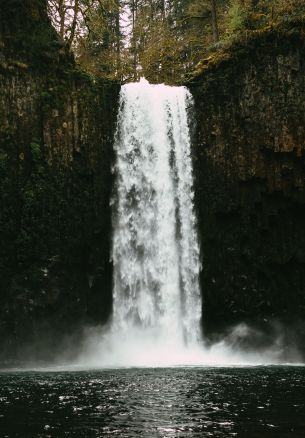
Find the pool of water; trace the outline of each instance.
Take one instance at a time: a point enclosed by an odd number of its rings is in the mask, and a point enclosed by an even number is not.
[[[60,371],[0,372],[0,437],[6,437],[130,437],[224,437],[260,438],[273,437],[282,438],[305,437],[305,367],[254,367],[250,368],[174,368],[118,369],[66,372]]]

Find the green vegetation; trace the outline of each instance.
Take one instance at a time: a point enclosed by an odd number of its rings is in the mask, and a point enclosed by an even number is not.
[[[246,41],[257,33],[268,31],[282,24],[305,18],[305,4],[303,0],[30,0],[26,2],[15,0],[4,10],[0,20],[0,50],[9,48],[12,41],[14,45],[10,53],[22,53],[22,64],[19,59],[14,58],[10,64],[15,68],[27,68],[27,62],[40,68],[66,65],[66,69],[72,66],[72,57],[67,56],[72,53],[81,69],[91,76],[123,82],[135,81],[143,75],[152,82],[183,83],[191,72],[198,69],[198,63],[211,56],[219,58],[224,48],[238,41]],[[0,58],[0,67],[6,68]],[[53,23],[53,29],[49,24],[48,19]]]
[[[242,5],[240,1],[233,1],[230,8],[228,13],[229,17],[228,26],[229,34],[232,35],[237,33],[245,28],[246,22],[246,17],[247,17],[245,8]]]
[[[124,82],[132,81],[144,76],[152,82],[181,83],[202,59],[209,57],[237,40],[247,39],[251,33],[261,32],[276,26],[283,22],[288,22],[305,16],[305,5],[303,0],[130,0],[49,0],[49,14],[54,25],[61,37],[65,39],[70,49],[74,51],[78,63],[87,71],[95,75]]]
[[[238,41],[246,41],[254,35],[297,20],[303,20],[305,16],[305,4],[303,0],[30,0],[26,2],[15,0],[5,7],[0,18],[0,51],[6,51],[5,64],[0,60],[0,68],[6,69],[9,61],[9,67],[21,69],[35,64],[37,68],[45,69],[47,64],[50,69],[59,65],[67,70],[74,69],[71,53],[80,68],[92,77],[129,82],[144,76],[152,82],[180,83],[185,81],[191,72],[199,68],[197,64],[208,58],[219,58],[224,48]],[[15,57],[17,52],[21,54],[20,59]],[[9,59],[14,52],[15,59]],[[51,19],[53,28],[48,24]]]

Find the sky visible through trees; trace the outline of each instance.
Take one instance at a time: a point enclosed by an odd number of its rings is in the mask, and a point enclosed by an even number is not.
[[[48,0],[48,12],[53,24],[60,36],[74,53],[77,61],[86,71],[95,75],[124,82],[137,80],[140,76],[144,76],[152,82],[181,83],[202,59],[237,38],[246,38],[249,32],[254,32],[274,26],[281,21],[304,17],[305,7],[303,0]]]

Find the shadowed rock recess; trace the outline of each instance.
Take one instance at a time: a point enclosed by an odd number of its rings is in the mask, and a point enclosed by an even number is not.
[[[109,205],[112,183],[111,167],[113,158],[112,142],[119,85],[91,79],[77,69],[63,42],[59,40],[50,25],[41,1],[28,2],[12,1],[1,7],[0,48],[0,236],[0,358],[3,363],[10,358],[25,359],[33,355],[42,358],[51,357],[66,336],[77,336],[84,325],[105,322],[111,311],[112,301],[112,268],[110,261],[111,214]]]
[[[242,44],[238,42],[214,62],[203,64],[189,85],[195,100],[196,120],[194,130],[193,153],[196,200],[198,212],[203,262],[201,281],[204,299],[203,310],[204,314],[203,321],[205,333],[213,340],[237,323],[245,322],[273,336],[280,333],[288,346],[293,340],[303,347],[305,312],[305,92],[305,55],[304,24],[297,21],[259,35]]]

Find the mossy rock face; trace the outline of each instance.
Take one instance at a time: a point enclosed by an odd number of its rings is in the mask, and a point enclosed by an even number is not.
[[[235,45],[225,60],[211,63],[188,84],[195,99],[195,129],[192,154],[194,163],[196,202],[202,246],[203,266],[201,279],[204,300],[203,317],[205,333],[212,338],[226,333],[229,328],[241,322],[246,322],[267,332],[280,325],[297,328],[293,331],[300,341],[304,333],[305,309],[305,173],[305,43],[302,23],[297,31],[289,34],[277,31],[266,32],[247,43]]]
[[[54,50],[54,57],[48,58],[45,52],[46,46],[37,48],[36,55],[19,44],[19,32],[15,29],[9,45],[8,32],[4,36],[6,46],[2,53],[4,58],[0,62],[0,236],[1,240],[0,255],[0,362],[14,358],[24,359],[35,351],[40,358],[51,359],[65,338],[78,339],[84,326],[106,323],[111,311],[112,301],[112,266],[110,260],[111,219],[110,200],[112,188],[113,138],[119,89],[118,84],[92,78],[76,69],[74,61]],[[43,31],[52,33],[46,18]],[[38,21],[36,12],[31,19]],[[52,39],[46,39],[48,45]]]
[[[281,22],[273,26],[268,24],[267,26],[256,30],[247,30],[241,33],[236,34],[235,36],[228,40],[221,41],[213,47],[209,56],[198,63],[195,70],[189,73],[188,84],[202,83],[210,73],[215,77],[221,74],[221,70],[242,61],[244,57],[248,59],[250,54],[265,45],[270,47],[273,43],[273,47],[274,55],[278,50],[280,54],[283,49],[285,39],[287,39],[289,45],[294,39],[297,44],[305,45],[302,42],[305,31],[305,17],[300,17]],[[280,45],[277,44],[278,41],[282,41]]]
[[[32,68],[47,72],[57,70],[62,72],[66,69],[71,69],[74,63],[73,56],[69,51],[65,42],[60,39],[51,24],[47,12],[47,2],[44,0],[10,0],[0,5],[0,68],[9,71]]]

